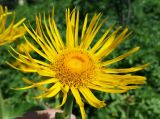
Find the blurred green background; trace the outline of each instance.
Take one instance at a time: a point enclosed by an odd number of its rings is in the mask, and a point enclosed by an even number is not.
[[[95,95],[101,99],[106,101],[107,105],[106,107],[99,109],[94,108],[87,104],[85,104],[85,109],[87,113],[89,119],[160,119],[160,51],[160,0],[26,0],[22,5],[20,0],[0,0],[0,4],[4,6],[8,6],[9,9],[16,11],[16,19],[18,20],[24,17],[27,17],[26,23],[29,21],[34,27],[35,23],[35,15],[46,12],[47,13],[51,12],[53,5],[55,10],[55,19],[61,34],[64,38],[65,34],[65,21],[64,17],[66,8],[76,8],[80,10],[81,19],[79,20],[82,22],[86,13],[87,13],[91,16],[95,13],[103,12],[103,18],[108,17],[108,21],[107,21],[99,32],[99,37],[109,25],[115,22],[117,26],[121,25],[125,27],[126,25],[133,32],[131,36],[120,45],[109,57],[110,58],[117,56],[123,53],[136,46],[140,46],[141,47],[140,51],[114,65],[114,67],[118,67],[121,68],[134,66],[150,62],[150,67],[142,71],[136,72],[136,74],[146,76],[148,80],[146,84],[139,89],[133,90],[123,94],[111,94],[95,92]],[[23,91],[17,91],[10,89],[16,87],[21,87],[25,85],[21,78],[24,77],[29,77],[30,79],[37,80],[41,78],[35,74],[31,74],[23,73],[14,69],[10,68],[5,62],[6,61],[12,62],[13,59],[8,52],[8,46],[6,45],[0,48],[0,91],[1,89],[0,98],[0,119],[12,119],[26,112],[43,109],[52,108],[59,103],[58,96],[54,98],[50,99],[36,100],[31,98],[39,93],[36,89],[32,89]],[[78,106],[74,104],[73,114],[77,115],[77,119],[81,118]],[[14,46],[17,43],[23,41],[23,37],[16,41],[17,42],[10,44]]]

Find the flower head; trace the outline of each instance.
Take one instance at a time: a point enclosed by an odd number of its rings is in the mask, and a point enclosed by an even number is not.
[[[25,53],[26,51],[30,53],[31,52],[33,52],[33,49],[29,46],[31,45],[29,45],[25,42],[26,43],[21,43],[17,46],[17,50],[22,53]],[[25,46],[25,50],[24,48]]]
[[[26,43],[20,43],[17,47],[18,52],[19,52],[23,54],[26,52],[31,53],[33,52],[33,49]],[[25,70],[26,73],[28,68],[29,68],[28,65],[23,64],[17,60],[13,62],[12,65],[15,65],[13,66],[18,67],[22,69],[26,69]],[[25,46],[25,50],[24,48]]]
[[[66,11],[66,36],[65,40],[61,37],[56,25],[55,21],[52,13],[52,17],[49,16],[47,25],[46,17],[44,15],[44,22],[45,32],[42,25],[41,17],[36,17],[36,22],[37,28],[31,30],[24,24],[26,30],[37,44],[39,45],[39,49],[36,45],[34,45],[25,37],[27,44],[38,54],[45,59],[45,61],[39,60],[32,57],[30,53],[25,50],[25,54],[21,54],[12,48],[15,53],[19,56],[17,60],[23,64],[27,65],[28,69],[22,68],[20,66],[19,70],[30,72],[37,72],[41,76],[46,77],[46,80],[36,82],[23,78],[24,81],[29,84],[29,86],[16,89],[27,89],[31,88],[36,87],[41,90],[45,90],[44,94],[37,96],[37,98],[49,98],[54,96],[62,91],[64,95],[61,106],[65,103],[68,93],[71,92],[79,106],[83,119],[85,118],[84,104],[81,95],[82,95],[89,104],[97,108],[105,107],[105,103],[96,98],[92,92],[92,90],[96,90],[109,93],[122,93],[127,91],[131,89],[135,89],[139,87],[138,85],[145,83],[146,78],[142,76],[135,75],[129,74],[129,73],[144,69],[147,65],[147,64],[140,66],[130,68],[118,69],[113,69],[108,66],[112,64],[121,60],[135,52],[140,48],[138,47],[134,48],[127,52],[113,59],[109,60],[104,59],[129,35],[128,28],[126,28],[120,32],[121,27],[117,28],[114,32],[111,33],[112,26],[108,29],[104,33],[95,44],[93,42],[94,38],[105,21],[99,22],[102,15],[100,14],[95,14],[88,26],[88,15],[86,15],[84,21],[80,39],[79,36],[79,11],[74,9],[72,12],[68,8]],[[52,84],[50,88],[43,87],[47,84]],[[10,64],[12,67],[16,67]]]
[[[15,23],[15,13],[8,12],[8,11],[7,7],[3,8],[0,4],[0,46],[6,44],[6,43],[10,43],[14,41],[18,38],[22,36],[23,36],[26,31],[25,31],[24,27],[20,26],[22,27],[19,27],[21,23],[25,20],[24,18],[19,21],[15,24],[14,21]],[[8,20],[8,16],[11,15],[13,14],[13,18],[11,22],[7,27],[6,22]]]

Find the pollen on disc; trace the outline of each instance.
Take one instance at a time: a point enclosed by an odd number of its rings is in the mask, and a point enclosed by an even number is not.
[[[56,77],[62,84],[72,86],[78,87],[79,86],[85,85],[95,77],[95,70],[96,68],[94,60],[90,55],[85,52],[81,51],[73,50],[69,50],[71,51],[65,51],[58,55],[54,65],[53,66],[54,72],[56,72]]]
[[[76,58],[73,58],[67,62],[67,64],[68,68],[74,71],[78,71],[82,69],[83,67],[83,62],[80,60]]]

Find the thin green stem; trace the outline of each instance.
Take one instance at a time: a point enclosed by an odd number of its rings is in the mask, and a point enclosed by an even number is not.
[[[73,100],[73,96],[72,95],[68,95],[68,96],[64,109],[64,115],[65,119],[70,119],[71,114],[72,114]]]
[[[70,119],[72,112],[73,103],[73,99],[74,99],[72,95],[69,94],[68,96],[65,104],[63,113],[58,112],[57,114],[56,112],[55,119]]]

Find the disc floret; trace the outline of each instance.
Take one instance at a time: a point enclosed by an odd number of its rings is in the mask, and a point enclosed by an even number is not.
[[[91,81],[95,77],[96,71],[95,71],[98,67],[94,64],[96,64],[94,60],[88,53],[81,50],[66,50],[62,52],[57,56],[54,66],[53,64],[53,69],[56,73],[56,77],[62,84],[67,85],[71,87],[73,86],[75,87],[84,86]]]

